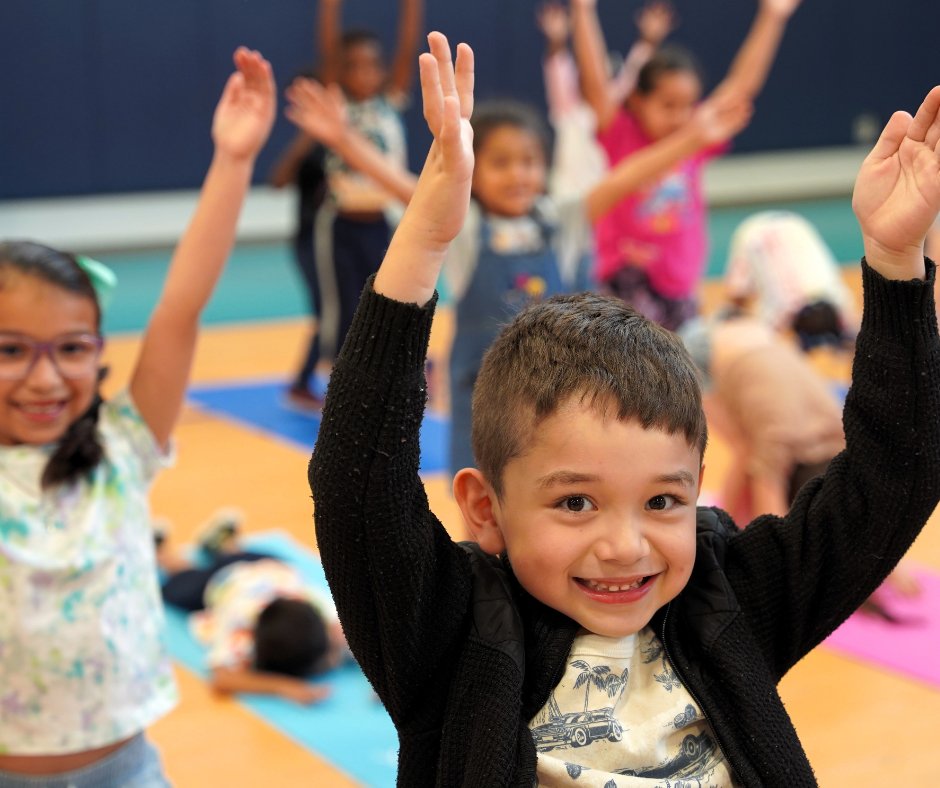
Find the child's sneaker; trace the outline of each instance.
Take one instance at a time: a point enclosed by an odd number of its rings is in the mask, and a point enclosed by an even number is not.
[[[243,513],[235,508],[223,508],[216,511],[199,530],[196,540],[197,545],[211,557],[225,552],[239,533],[244,517]]]
[[[323,403],[323,399],[318,396],[307,388],[298,386],[291,386],[285,393],[282,401],[285,408],[302,413],[318,413],[322,411]]]

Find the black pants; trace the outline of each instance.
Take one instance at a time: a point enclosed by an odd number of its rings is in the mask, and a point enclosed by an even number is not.
[[[271,558],[271,556],[259,553],[247,552],[215,555],[210,566],[203,568],[189,568],[176,573],[167,578],[162,587],[162,595],[165,603],[190,612],[204,609],[204,593],[211,578],[222,569],[230,565],[241,562],[250,562]]]
[[[306,289],[311,314],[319,320],[322,312],[320,290],[316,266],[313,224],[298,235],[294,242],[294,258]],[[309,389],[311,380],[320,357],[320,328],[312,334],[302,365],[294,380],[294,387]]]

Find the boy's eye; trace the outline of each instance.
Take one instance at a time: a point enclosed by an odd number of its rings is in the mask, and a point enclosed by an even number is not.
[[[653,497],[648,501],[647,506],[653,510],[668,510],[673,508],[680,503],[679,499],[675,496],[667,494],[661,494]]]
[[[561,502],[561,506],[565,511],[574,512],[582,512],[591,511],[595,508],[592,502],[585,496],[576,495],[564,498]]]

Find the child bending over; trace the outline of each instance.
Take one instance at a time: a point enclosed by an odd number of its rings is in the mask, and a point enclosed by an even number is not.
[[[209,648],[207,657],[213,688],[223,693],[240,692],[272,694],[304,704],[320,701],[330,693],[327,686],[310,684],[306,679],[336,667],[343,659],[347,647],[332,601],[308,585],[298,571],[279,559],[263,553],[244,549],[237,537],[239,520],[230,516],[213,517],[197,543],[208,563],[196,566],[188,555],[170,552],[163,540],[158,544],[157,559],[165,574],[161,592],[165,602],[192,614],[191,623],[193,634]]]
[[[821,345],[843,346],[852,342],[859,329],[854,299],[843,280],[837,261],[819,233],[808,220],[792,211],[760,211],[742,221],[732,236],[725,278],[726,295],[732,302],[753,313],[776,331],[793,331],[804,349],[808,350]]]
[[[445,38],[434,33],[420,63],[426,118],[435,137],[417,188],[377,275],[365,292],[333,375],[309,472],[319,549],[352,651],[389,711],[400,737],[399,786],[615,784],[625,775],[726,785],[814,785],[812,771],[775,688],[782,676],[866,599],[907,549],[940,498],[940,352],[932,296],[934,269],[923,257],[923,236],[940,207],[940,86],[930,93],[916,115],[895,114],[858,176],[854,204],[865,243],[865,314],[857,345],[855,381],[845,407],[847,446],[823,477],[804,487],[786,518],[764,515],[742,531],[720,510],[696,507],[706,430],[695,369],[679,340],[614,299],[588,295],[553,298],[524,309],[488,351],[474,391],[473,440],[478,467],[459,471],[453,489],[476,544],[454,544],[430,510],[418,472],[419,431],[425,399],[423,368],[440,266],[466,215],[472,182],[472,54],[461,44],[454,71]]]

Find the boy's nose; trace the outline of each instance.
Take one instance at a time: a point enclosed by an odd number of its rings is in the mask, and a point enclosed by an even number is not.
[[[642,528],[638,524],[627,519],[619,519],[607,527],[596,542],[595,553],[600,560],[618,563],[627,567],[650,554],[650,546]]]

